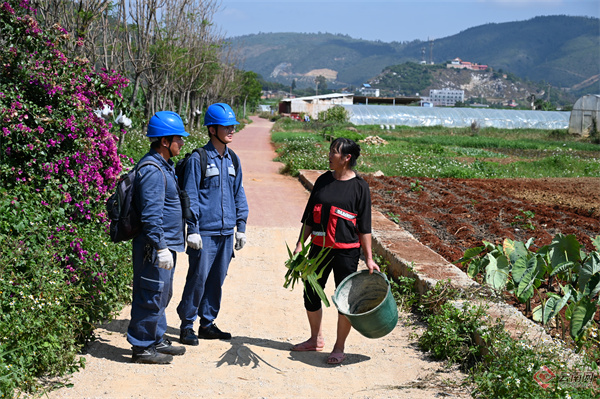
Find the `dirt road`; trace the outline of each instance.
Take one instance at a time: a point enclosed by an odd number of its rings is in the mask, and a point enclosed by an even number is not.
[[[244,183],[250,207],[246,247],[237,253],[225,282],[221,312],[217,321],[219,327],[234,334],[231,341],[201,341],[198,347],[188,347],[187,353],[165,366],[132,364],[130,347],[125,338],[130,309],[126,307],[114,321],[98,329],[97,338],[85,355],[87,366],[71,378],[72,388],[63,388],[49,394],[49,398],[199,398],[210,397],[233,398],[407,398],[468,397],[458,390],[453,391],[441,385],[439,381],[460,376],[445,371],[440,363],[430,361],[410,337],[416,327],[402,318],[393,332],[383,338],[371,340],[352,330],[347,342],[346,352],[349,358],[340,366],[328,366],[325,361],[335,339],[336,312],[334,308],[324,309],[324,331],[326,347],[324,352],[290,352],[290,346],[307,338],[308,324],[302,304],[302,291],[297,288],[293,291],[283,289],[284,262],[287,257],[286,243],[293,245],[299,232],[299,222],[308,194],[297,180],[277,173],[280,165],[271,161],[275,155],[270,145],[269,122],[257,118],[235,137],[232,147],[241,158],[244,172]],[[179,322],[175,309],[179,301],[186,275],[187,261],[185,254],[179,254],[175,278],[174,297],[167,311],[168,329],[167,336],[176,343],[179,336]],[[330,297],[333,293],[332,284],[325,290]]]

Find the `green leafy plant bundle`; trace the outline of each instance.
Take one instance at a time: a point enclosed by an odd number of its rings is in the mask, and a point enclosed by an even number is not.
[[[285,277],[284,288],[288,288],[293,289],[297,282],[302,281],[306,289],[311,288],[316,292],[327,308],[331,305],[322,287],[319,285],[318,280],[322,275],[324,268],[323,266],[318,274],[316,272],[325,260],[331,248],[324,247],[313,257],[309,258],[309,254],[311,246],[302,242],[302,246],[300,251],[294,254],[286,243],[289,257],[285,264],[287,271]]]

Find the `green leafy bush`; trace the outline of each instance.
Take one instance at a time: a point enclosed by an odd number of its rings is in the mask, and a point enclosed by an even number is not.
[[[322,112],[319,112],[319,116],[318,118],[319,122],[335,123],[342,124],[347,122],[349,118],[348,112],[344,107],[340,106],[335,106]]]
[[[479,347],[475,342],[475,334],[483,331],[484,323],[487,316],[483,308],[466,303],[460,308],[450,303],[444,303],[438,311],[426,317],[428,328],[420,338],[419,343],[422,348],[430,352],[434,358],[447,360],[451,364],[459,364],[470,367],[480,358]]]
[[[564,399],[562,398],[580,399],[598,397],[598,378],[600,374],[593,364],[577,358],[570,359],[561,344],[556,341],[544,341],[534,340],[526,335],[518,339],[513,338],[502,329],[494,328],[488,349],[479,363],[473,368],[469,378],[474,386],[473,398],[551,399],[549,398]]]
[[[0,233],[0,345],[0,392],[8,398],[22,391],[36,391],[39,376],[61,375],[83,365],[76,355],[81,345],[91,338],[96,325],[108,319],[130,296],[131,269],[129,245],[107,244],[107,220],[103,205],[121,170],[121,160],[117,153],[117,137],[111,132],[112,124],[100,117],[99,109],[118,106],[121,99],[120,91],[128,82],[114,72],[98,71],[84,59],[68,59],[61,50],[65,45],[82,45],[82,41],[74,41],[60,25],[42,31],[35,18],[35,11],[26,0],[8,0],[0,5],[1,68],[0,93]]]

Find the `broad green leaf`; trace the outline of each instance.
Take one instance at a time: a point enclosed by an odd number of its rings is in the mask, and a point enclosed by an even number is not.
[[[483,242],[485,249],[489,251],[495,249],[495,245],[491,243],[484,240],[481,242]]]
[[[576,262],[581,260],[580,253],[581,246],[574,235],[567,235],[557,234],[550,245],[551,249],[551,263],[553,268],[557,265],[570,261]]]
[[[583,297],[584,295],[570,284],[569,284],[562,288],[565,295],[569,294],[570,296],[570,300],[575,303],[580,301]]]
[[[510,264],[513,265],[520,258],[527,257],[528,251],[524,244],[519,241],[513,241],[509,239],[505,239],[503,245],[503,251],[507,258]]]
[[[467,270],[467,275],[472,279],[479,274],[480,270],[481,260],[477,259],[473,259],[470,263]]]
[[[570,321],[574,310],[577,304],[577,302],[573,302],[566,307],[565,312],[565,316],[566,320]]]
[[[570,262],[565,262],[561,264],[556,265],[553,269],[550,274],[552,276],[556,275],[556,274],[564,272],[572,268],[575,264],[574,262],[568,261]]]
[[[600,251],[600,235],[597,236],[591,240],[597,251]]]
[[[534,294],[534,290],[532,286],[532,285],[523,284],[522,286],[520,285],[517,289],[517,298],[521,303],[525,303],[530,299],[532,298]]]
[[[546,245],[537,250],[537,254],[545,257],[550,255],[551,251],[551,250],[550,246]]]
[[[558,314],[564,305],[561,297],[555,294],[549,294],[549,297],[546,302],[544,309],[542,322],[545,325],[554,317]]]
[[[541,323],[543,319],[543,306],[541,305],[539,305],[532,309],[532,319],[536,322]]]
[[[583,297],[576,305],[573,310],[571,317],[570,324],[570,333],[572,337],[575,341],[579,341],[582,337],[588,325],[592,321],[597,309],[596,303],[592,303],[588,297]]]
[[[600,273],[596,274],[590,278],[583,291],[584,295],[590,297],[588,298],[594,299],[598,294],[600,291]]]
[[[588,282],[592,276],[600,272],[600,254],[597,252],[592,252],[582,265],[579,274],[579,278],[578,282],[580,291],[583,291]]]
[[[511,272],[512,272],[512,277],[514,281],[516,286],[518,286],[521,280],[527,269],[528,264],[526,256],[521,258],[517,259],[513,264]]]
[[[534,238],[532,237],[530,238],[529,238],[527,242],[525,244],[526,249],[529,250],[530,246],[533,244],[534,240]]]
[[[517,290],[516,295],[520,302],[524,302],[531,298],[534,295],[533,288],[536,278],[535,278],[538,274],[538,261],[537,257],[531,257],[526,263],[525,270],[517,286]]]
[[[453,263],[461,263],[461,264],[470,260],[481,253],[483,251],[484,247],[473,247],[475,248],[470,248],[465,251],[463,257],[455,262]]]
[[[503,255],[502,255],[496,259],[488,253],[487,257],[489,262],[486,268],[485,283],[489,285],[496,290],[503,290],[505,287],[509,277],[509,266],[507,258]]]

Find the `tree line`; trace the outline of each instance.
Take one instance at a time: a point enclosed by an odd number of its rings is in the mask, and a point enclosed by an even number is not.
[[[261,87],[254,72],[239,71],[236,67],[240,60],[239,52],[229,44],[213,21],[215,13],[219,10],[220,4],[219,0],[34,0],[33,7],[38,9],[36,16],[42,26],[49,27],[58,24],[77,40],[68,48],[63,50],[69,58],[85,58],[99,70],[116,71],[130,80],[129,88],[123,92],[122,111],[138,119],[146,120],[157,111],[167,109],[177,112],[193,127],[200,125],[202,110],[210,103],[221,101],[236,105],[256,106],[260,98]]]

